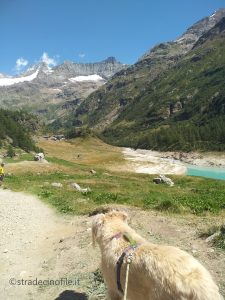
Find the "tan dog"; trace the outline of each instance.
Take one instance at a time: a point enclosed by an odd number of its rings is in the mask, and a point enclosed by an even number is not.
[[[129,253],[133,252],[133,259],[130,266],[128,286],[128,300],[219,300],[223,299],[219,292],[218,288],[208,271],[195,259],[187,253],[175,247],[152,244],[148,242],[136,233],[127,223],[127,217],[126,213],[115,211],[95,216],[92,226],[93,243],[97,242],[100,246],[102,258],[102,272],[108,288],[108,292],[110,300],[118,300],[123,299],[123,294],[119,291],[117,281],[119,276],[116,276],[117,262],[126,248],[130,246],[130,239],[125,238],[127,234],[138,244],[137,249],[129,251]],[[125,282],[126,265],[126,256],[121,268],[120,280],[123,291]]]

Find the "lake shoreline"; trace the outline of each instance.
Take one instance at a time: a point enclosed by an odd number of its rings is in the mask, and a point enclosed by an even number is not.
[[[158,155],[162,158],[166,158],[173,159],[186,164],[188,165],[192,165],[202,167],[210,167],[221,168],[225,168],[225,152],[188,152],[190,153],[184,152],[158,152]]]
[[[225,153],[211,152],[192,152],[188,153],[182,152],[163,152],[148,150],[141,149],[123,148],[122,152],[126,160],[128,160],[132,170],[137,173],[156,174],[181,175],[188,175],[188,168],[194,166],[199,167],[218,168],[225,169]]]

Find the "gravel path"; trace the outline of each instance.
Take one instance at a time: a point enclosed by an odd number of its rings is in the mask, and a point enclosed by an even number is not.
[[[56,224],[54,216],[51,210],[49,209],[34,197],[20,193],[16,193],[6,190],[0,190],[0,232],[1,236],[0,245],[0,252],[1,280],[0,293],[4,299],[16,299],[16,297],[24,299],[24,292],[27,293],[29,289],[28,287],[24,288],[23,286],[14,286],[9,283],[10,278],[15,278],[15,280],[26,279],[31,279],[32,275],[38,275],[39,274],[44,263],[43,259],[46,255],[47,248],[46,245],[47,237],[54,231]]]
[[[90,272],[98,267],[93,264],[93,251],[91,246],[89,255],[81,248],[86,247],[90,240],[90,233],[88,228],[89,224],[82,218],[64,218],[58,215],[51,209],[35,197],[28,195],[0,189],[0,294],[0,298],[6,300],[15,300],[19,299],[24,300],[51,300],[57,298],[68,290],[82,290],[83,286],[79,282],[80,278],[77,274],[81,272],[84,266],[81,265],[81,259],[85,262],[92,261]],[[65,286],[56,282],[57,286],[38,286],[34,280],[46,280],[50,279],[55,280],[60,280],[67,277],[69,273],[74,281],[75,286],[69,287]],[[79,231],[85,239],[83,245],[79,245],[81,238],[75,239],[74,233],[79,237]],[[33,285],[29,285],[30,281],[34,281]],[[58,299],[68,299],[63,296]],[[67,240],[67,247],[64,246],[65,242]],[[22,284],[27,280],[26,286]],[[65,253],[67,249],[68,248],[70,252]],[[88,272],[90,269],[83,269]],[[82,259],[82,255],[87,256]],[[24,282],[20,282],[23,278]],[[10,278],[12,281],[10,285]]]

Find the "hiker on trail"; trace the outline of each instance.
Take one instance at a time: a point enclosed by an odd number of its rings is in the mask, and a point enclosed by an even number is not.
[[[3,181],[4,177],[4,163],[1,163],[0,170],[0,186],[2,181]]]

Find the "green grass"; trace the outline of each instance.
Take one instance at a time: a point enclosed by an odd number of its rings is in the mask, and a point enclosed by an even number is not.
[[[175,182],[175,186],[171,187],[164,185],[155,185],[152,181],[154,176],[138,174],[125,173],[104,173],[104,170],[98,170],[97,175],[92,175],[84,170],[88,167],[83,166],[83,171],[77,165],[72,174],[58,172],[45,174],[29,173],[23,174],[22,176],[14,175],[6,177],[4,182],[4,186],[15,191],[22,191],[37,195],[45,202],[56,208],[60,213],[75,214],[81,214],[88,213],[100,205],[109,204],[121,204],[130,205],[146,209],[152,209],[174,213],[191,213],[195,214],[218,213],[225,210],[225,182],[223,181],[193,177],[185,177],[173,176],[172,178]],[[76,182],[82,187],[91,187],[91,192],[83,194],[70,187],[71,182]],[[63,188],[55,188],[50,185],[54,182],[59,182],[63,184]],[[63,163],[65,165],[74,167],[76,164],[59,160],[59,164]]]
[[[63,166],[70,167],[74,168],[72,167],[77,167],[77,164],[74,163],[66,160],[54,157],[49,157],[48,155],[47,160],[49,162],[53,163]]]
[[[225,250],[225,234],[222,234],[222,233],[215,239],[214,243],[214,247],[215,246],[221,249]]]
[[[34,161],[34,155],[30,153],[25,153],[23,154],[18,154],[20,155],[12,158],[8,157],[7,156],[4,160],[5,163],[22,162],[20,161]]]
[[[55,149],[55,144],[50,143],[45,145],[49,164],[47,166],[37,163],[21,165],[18,169],[16,162],[24,160],[34,160],[31,154],[21,154],[17,160],[9,159],[7,161],[11,166],[10,171],[11,175],[5,177],[4,183],[4,187],[16,191],[22,191],[37,195],[46,203],[57,209],[60,213],[71,214],[83,214],[91,212],[101,205],[112,204],[122,204],[139,207],[143,209],[152,209],[165,212],[181,214],[186,213],[200,214],[217,213],[225,210],[225,181],[197,177],[179,176],[170,176],[175,183],[173,187],[163,184],[157,185],[153,183],[154,175],[140,174],[125,172],[113,172],[124,162],[117,148],[111,148],[107,145],[97,140],[79,140],[74,140],[74,144],[58,144],[59,148]],[[70,186],[74,182],[78,183],[83,188],[90,188],[92,192],[84,193],[80,193]],[[84,160],[72,160],[76,152],[81,153]],[[62,184],[63,188],[58,188],[51,186],[54,181]],[[90,172],[93,167],[97,173],[95,175]],[[111,162],[115,168],[111,169]]]

